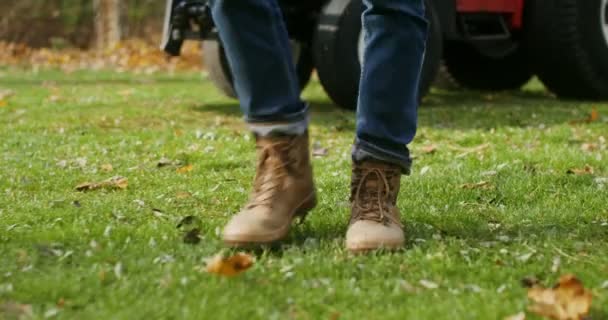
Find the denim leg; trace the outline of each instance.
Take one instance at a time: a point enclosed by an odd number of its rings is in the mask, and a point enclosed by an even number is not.
[[[426,43],[428,24],[424,14],[424,0],[364,0],[365,8],[362,18],[365,40],[364,58],[357,111],[357,128],[355,144],[353,148],[353,161],[372,159],[393,163],[401,166],[406,174],[410,172],[411,161],[407,146],[413,139],[416,133],[418,98],[418,89]]]
[[[228,62],[233,72],[234,85],[246,120],[251,126],[253,130],[268,123],[273,123],[271,131],[302,131],[306,129],[307,121],[307,106],[300,98],[300,91],[292,56],[288,35],[281,11],[276,0],[212,0],[212,15],[227,55]],[[258,132],[263,134],[270,129],[265,127]]]

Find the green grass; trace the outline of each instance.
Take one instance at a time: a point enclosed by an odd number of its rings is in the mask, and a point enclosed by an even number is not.
[[[257,253],[255,266],[237,278],[221,278],[199,271],[206,258],[223,249],[217,233],[245,200],[254,170],[252,140],[243,125],[236,101],[224,98],[205,78],[192,74],[154,76],[83,72],[64,74],[52,71],[34,72],[0,68],[0,88],[16,92],[0,110],[0,306],[12,303],[31,304],[35,318],[98,319],[500,319],[525,309],[528,303],[520,279],[533,275],[549,286],[563,273],[575,273],[594,294],[592,319],[608,319],[608,183],[602,183],[608,175],[608,104],[560,101],[545,93],[536,81],[521,92],[493,94],[434,90],[420,110],[419,133],[412,147],[415,162],[414,175],[403,179],[399,205],[406,226],[408,245],[404,252],[351,256],[342,245],[348,216],[349,151],[355,124],[353,114],[333,107],[316,81],[303,93],[312,106],[312,140],[329,149],[327,157],[313,159],[321,202],[303,226],[296,227],[280,249]],[[102,180],[118,174],[130,179],[127,190],[78,192],[73,188],[81,182]],[[197,245],[184,244],[176,223],[187,215],[199,216],[203,223],[202,242]],[[177,174],[174,168],[156,168],[162,156],[194,165],[187,174]],[[569,123],[587,117],[595,105],[601,118],[593,123]],[[593,175],[566,174],[569,168],[593,167]],[[488,188],[465,189],[462,184],[489,181]],[[438,283],[438,289],[426,289],[419,283],[422,279]],[[0,319],[15,317],[15,313],[0,310]],[[435,153],[423,153],[423,146],[437,145]],[[112,164],[114,172],[103,172],[102,164]],[[192,197],[178,196],[189,191]]]

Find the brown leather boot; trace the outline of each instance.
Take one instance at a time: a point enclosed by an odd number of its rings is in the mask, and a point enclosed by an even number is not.
[[[316,194],[312,174],[310,159],[308,133],[296,136],[280,136],[256,137],[256,147],[258,155],[258,162],[253,187],[249,201],[240,212],[231,219],[224,229],[223,238],[226,244],[233,246],[239,246],[255,244],[268,244],[282,239],[287,235],[293,220],[298,216],[302,219],[316,204]]]
[[[346,238],[346,246],[349,251],[354,252],[368,251],[382,248],[389,249],[397,249],[402,247],[405,241],[399,211],[396,206],[396,202],[400,187],[401,168],[391,164],[373,161],[364,161],[360,163],[353,163],[351,187],[351,216]]]

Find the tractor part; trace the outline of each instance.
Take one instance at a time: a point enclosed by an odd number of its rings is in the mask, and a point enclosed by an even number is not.
[[[459,85],[470,89],[491,91],[512,90],[518,89],[530,80],[533,75],[525,52],[520,45],[514,44],[512,48],[500,54],[489,54],[468,42],[460,41],[449,41],[444,44],[444,61],[447,71],[453,80]]]
[[[361,17],[363,10],[363,4],[361,0],[330,0],[321,12],[313,44],[313,55],[319,79],[323,87],[332,100],[340,107],[352,110],[356,110],[361,70],[361,65],[364,47]],[[426,13],[430,26],[424,64],[422,71],[419,92],[420,97],[424,96],[428,91],[438,72],[441,63],[442,45],[442,32],[438,17],[430,1],[426,1],[427,8]]]
[[[179,56],[184,40],[191,39],[203,39],[209,36],[213,28],[213,22],[211,16],[210,7],[208,1],[200,0],[167,0],[163,30],[161,48],[170,55],[175,56]]]
[[[593,100],[601,100],[608,99],[608,0],[527,0],[524,15],[525,44],[531,56],[531,62],[537,75],[547,88],[561,98]]]
[[[223,47],[219,40],[211,39],[203,40],[203,61],[211,81],[218,89],[228,97],[237,98],[234,86],[232,73]],[[310,47],[292,39],[291,44],[292,52],[301,91],[305,88],[309,81],[314,67]]]

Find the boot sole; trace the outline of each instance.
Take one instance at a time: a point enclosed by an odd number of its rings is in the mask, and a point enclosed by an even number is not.
[[[347,245],[347,250],[352,253],[356,254],[360,254],[369,253],[375,251],[397,251],[403,248],[405,246],[404,245],[400,243],[398,244],[393,244],[371,245],[365,246],[365,245],[353,247],[348,247]]]
[[[234,237],[230,239],[224,237],[223,241],[226,246],[234,248],[243,248],[259,246],[270,245],[282,240],[287,236],[293,223],[296,218],[300,218],[300,221],[303,221],[309,212],[316,207],[317,203],[316,191],[313,191],[302,203],[299,207],[294,210],[290,222],[278,230],[277,235],[269,236],[257,236],[245,235],[241,237]]]

